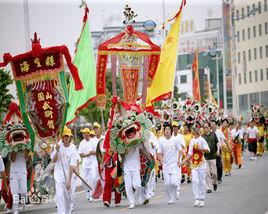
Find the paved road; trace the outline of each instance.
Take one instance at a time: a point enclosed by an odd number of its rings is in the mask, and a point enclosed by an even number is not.
[[[111,214],[129,212],[127,213],[152,214],[163,214],[163,212],[167,212],[169,214],[176,213],[192,214],[190,213],[207,214],[253,214],[261,214],[268,213],[268,152],[262,158],[255,161],[249,161],[247,157],[241,169],[238,169],[237,166],[233,165],[232,175],[223,178],[223,183],[219,186],[218,191],[207,195],[204,208],[193,208],[193,195],[191,189],[191,184],[182,184],[181,199],[172,205],[168,205],[162,181],[158,183],[156,189],[156,196],[151,201],[149,205],[137,207],[133,210],[128,210],[127,200],[123,199],[121,207],[117,208],[113,207],[109,208],[103,207],[102,202],[100,201],[88,203],[85,198],[85,192],[76,193],[76,204],[74,214],[86,213]],[[26,212],[33,214],[52,213],[56,213],[55,205],[52,203],[32,207]]]

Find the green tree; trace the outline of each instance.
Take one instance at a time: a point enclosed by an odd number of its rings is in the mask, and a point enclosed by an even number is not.
[[[3,114],[7,112],[8,108],[8,107],[10,103],[13,98],[13,97],[9,92],[8,88],[6,87],[11,84],[12,84],[13,81],[9,71],[2,69],[0,69],[0,105],[0,121],[2,124],[3,118]]]
[[[102,120],[101,116],[101,112],[100,108],[97,107],[96,102],[89,102],[88,107],[83,109],[80,113],[80,115],[84,116],[88,122],[89,121],[91,123],[95,122],[99,122],[101,125]],[[109,69],[108,71],[107,69],[106,82],[106,107],[103,111],[104,122],[105,124],[106,125],[108,121],[110,110],[112,103],[111,104],[112,92],[112,74]],[[118,97],[122,97],[123,95],[123,91],[121,85],[121,81],[119,77],[117,77],[116,82],[117,95]]]

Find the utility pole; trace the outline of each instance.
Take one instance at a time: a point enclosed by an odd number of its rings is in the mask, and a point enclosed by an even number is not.
[[[28,0],[23,0],[24,17],[24,21],[25,37],[25,47],[26,51],[29,51],[31,48],[30,31],[29,16],[29,5]]]

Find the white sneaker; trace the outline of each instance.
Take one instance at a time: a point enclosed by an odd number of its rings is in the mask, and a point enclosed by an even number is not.
[[[199,207],[204,207],[204,200],[201,200],[199,203]]]
[[[177,191],[176,194],[176,199],[179,200],[180,196],[180,191]]]
[[[199,200],[195,200],[194,207],[200,206],[199,205],[200,201]]]
[[[171,198],[168,202],[168,204],[174,204],[174,202]]]
[[[252,157],[250,158],[251,162],[254,158]]]
[[[257,157],[255,155],[254,160],[257,160]]]
[[[135,205],[134,204],[130,204],[129,207],[129,209],[134,209],[135,207]]]

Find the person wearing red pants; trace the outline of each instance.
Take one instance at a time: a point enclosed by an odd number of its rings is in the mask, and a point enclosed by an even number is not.
[[[111,173],[112,175],[113,170],[117,170],[114,168],[116,168],[117,154],[115,153],[110,155],[106,155],[105,159],[105,166],[104,164],[105,170],[105,180],[103,198],[103,202],[104,206],[109,207],[110,207],[112,191],[114,190],[115,198],[115,205],[116,207],[120,206],[121,198],[121,193],[118,193],[114,186],[115,180],[112,176]]]

